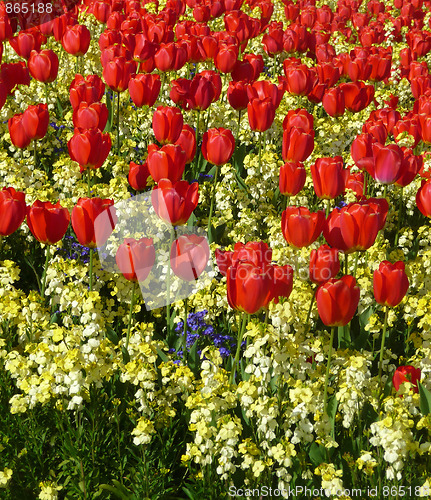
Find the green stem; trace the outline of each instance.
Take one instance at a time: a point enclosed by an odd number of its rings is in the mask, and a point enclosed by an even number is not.
[[[388,314],[389,311],[387,306],[385,306],[385,314],[383,331],[382,336],[381,347],[380,351],[379,362],[378,381],[380,390],[379,405],[379,410],[380,408],[380,401],[383,391],[381,379],[382,379],[383,358],[384,354],[384,349],[386,333],[387,330]]]
[[[208,234],[210,239],[210,243],[212,242],[211,221],[214,208],[215,197],[218,178],[218,175],[220,167],[216,165],[216,170],[213,187],[212,190],[211,200],[209,216],[208,223]]]
[[[169,262],[168,264],[166,280],[167,293],[166,296],[166,311],[167,329],[167,333],[168,339],[170,336],[170,322],[171,324],[170,303],[171,299],[170,292],[170,280],[171,270]],[[170,255],[172,245],[174,238],[174,228],[175,227],[171,226],[170,233],[170,242],[168,250],[168,254]]]
[[[48,244],[46,247],[46,254],[45,265],[42,277],[42,285],[41,294],[42,298],[44,298],[46,286],[46,281],[47,269],[49,264],[50,252],[50,247]]]
[[[34,152],[34,162],[35,168],[38,168],[38,164],[37,147],[37,142],[35,139],[33,144]]]
[[[330,199],[327,199],[326,202],[326,218],[328,218],[330,211],[331,206],[330,205]]]
[[[198,108],[197,112],[196,125],[196,133],[195,131],[196,137],[196,148],[195,163],[195,167],[196,171],[195,172],[195,178],[198,174],[197,169],[200,153],[199,146],[199,137],[200,117],[200,111]]]
[[[259,166],[259,176],[261,176],[262,169],[261,166],[261,158],[262,140],[262,132],[259,132],[259,150],[258,154]]]
[[[87,193],[88,197],[90,197],[91,191],[91,169],[89,168],[87,168]]]
[[[48,84],[46,83],[44,84],[45,90],[45,96],[47,107],[48,105],[48,99],[49,95],[48,90]]]
[[[238,145],[239,141],[240,126],[242,114],[242,110],[240,109],[238,113],[238,120],[237,124],[236,141]]]
[[[357,269],[359,256],[359,252],[357,250],[355,256],[355,260],[353,276],[356,278]]]
[[[328,358],[327,363],[325,380],[324,395],[324,413],[328,414],[327,413],[327,392],[328,384],[330,369],[330,365],[332,353],[332,348],[334,337],[335,329],[334,325],[332,328],[331,326],[331,333],[329,347]]]
[[[386,183],[384,186],[384,191],[383,196],[386,200],[387,194],[387,189],[388,185]]]
[[[183,359],[185,366],[187,363],[187,325],[188,305],[188,300],[186,296],[184,303],[185,302],[184,320],[183,337]]]
[[[344,262],[345,266],[345,273],[347,276],[348,272],[348,254],[346,253],[344,254],[345,258]]]
[[[119,132],[120,112],[120,92],[117,92],[117,114],[116,119],[117,117],[116,136],[116,150],[118,156],[120,148]]]
[[[93,289],[93,255],[94,251],[93,248],[90,248],[89,251],[89,289],[91,293]]]
[[[397,247],[398,243],[400,227],[401,227],[402,212],[403,204],[403,187],[401,187],[401,191],[399,203],[398,219],[397,224],[397,229],[394,244],[395,247]]]
[[[242,322],[241,329],[239,333],[236,352],[231,374],[230,379],[230,384],[234,384],[233,383],[235,377],[235,373],[238,368],[239,362],[239,357],[241,349],[242,340],[246,326],[247,322],[247,313],[243,312],[242,317]]]
[[[128,350],[129,340],[132,322],[133,310],[135,298],[135,293],[137,281],[133,283],[132,291],[130,307],[129,312],[128,325],[126,339],[125,350],[127,351]]]
[[[316,294],[317,288],[313,291],[312,299],[311,299],[309,308],[306,321],[306,327],[305,332],[307,332],[309,328],[309,322],[311,315],[311,313],[315,298]]]

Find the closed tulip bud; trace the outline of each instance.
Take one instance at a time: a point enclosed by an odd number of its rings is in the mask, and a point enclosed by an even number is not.
[[[173,143],[178,140],[184,124],[182,112],[178,108],[159,106],[156,110],[153,115],[152,123],[153,131],[157,141],[162,144]]]
[[[293,268],[289,265],[281,266],[273,265],[274,279],[274,283],[273,288],[271,292],[271,300],[274,300],[274,303],[279,303],[280,297],[287,299],[290,295],[292,291],[293,287]]]
[[[400,303],[406,294],[409,287],[409,281],[405,271],[405,266],[403,262],[399,261],[393,264],[387,261],[382,261],[379,266],[379,269],[374,270],[373,279],[373,289],[376,302],[384,306],[395,307]]]
[[[214,56],[214,63],[216,67],[220,72],[225,73],[230,73],[234,69],[238,56],[239,51],[237,46],[232,44],[220,44]]]
[[[147,162],[143,164],[137,164],[134,162],[130,162],[130,166],[129,170],[128,179],[130,186],[137,191],[141,191],[146,188],[148,179],[150,175]]]
[[[31,28],[28,32],[22,31],[16,36],[12,38],[10,38],[9,42],[12,47],[17,54],[19,56],[25,59],[29,59],[30,55],[33,50],[39,51],[41,47],[42,43],[46,42],[46,38],[39,32],[33,29],[32,31]]]
[[[194,234],[181,236],[172,243],[170,255],[170,262],[171,268],[175,275],[185,281],[195,281],[202,273],[205,269],[208,263],[210,254],[210,250],[208,242],[205,237]]]
[[[175,144],[180,146],[186,155],[186,165],[191,163],[195,156],[197,147],[196,144],[196,135],[194,130],[189,124],[185,124],[178,139],[175,142]]]
[[[322,100],[322,104],[325,110],[330,116],[335,117],[342,116],[345,111],[345,103],[344,94],[341,88],[338,86],[327,90],[324,94]]]
[[[11,139],[12,142],[16,147],[23,148],[28,146],[32,140],[37,140],[43,138],[46,134],[49,122],[49,116],[47,104],[39,104],[30,106],[21,114],[13,116],[8,122],[8,126]]]
[[[333,199],[340,195],[345,190],[345,184],[343,174],[343,160],[341,156],[337,156],[333,158],[318,158],[314,164],[310,168],[315,192],[318,197],[324,199]]]
[[[361,111],[367,107],[371,102],[374,97],[374,87],[371,85],[367,85],[362,82],[353,82],[349,83],[343,83],[339,85],[344,94],[346,108],[352,112],[357,112]]]
[[[186,224],[191,214],[196,207],[199,199],[198,189],[199,185],[195,182],[191,184],[184,180],[173,183],[167,179],[161,179],[156,187],[153,188],[152,195],[152,202],[154,210],[159,217],[167,223],[174,226]]]
[[[319,315],[323,323],[327,326],[333,327],[338,326],[346,326],[352,319],[358,306],[360,295],[360,291],[353,276],[347,275],[339,279],[331,279],[317,288],[316,301]]]
[[[90,129],[86,130],[77,128],[68,143],[69,154],[72,160],[77,162],[80,166],[80,171],[82,172],[87,169],[93,169],[100,168],[106,159],[111,149],[111,141],[109,133],[104,134],[98,129]]]
[[[130,238],[126,238],[122,244],[118,248],[116,254],[116,262],[120,271],[127,280],[134,282],[144,282],[148,276],[155,262],[155,251],[152,238],[142,238],[138,240]]]
[[[255,99],[263,100],[267,98],[270,98],[273,105],[276,110],[280,103],[283,96],[284,91],[284,87],[282,83],[276,85],[267,80],[262,80],[251,83],[247,88],[248,97],[250,102]]]
[[[388,134],[387,130],[385,126],[381,120],[376,121],[368,121],[364,123],[362,130],[363,133],[367,133],[371,135],[376,141],[385,146],[385,144]]]
[[[402,161],[402,165],[400,173],[395,182],[395,185],[402,187],[406,186],[412,182],[423,166],[423,157],[419,155],[414,155],[412,149],[402,148],[404,156]]]
[[[262,99],[255,98],[250,101],[247,106],[248,117],[249,123],[251,130],[261,132],[268,130],[271,126],[273,122],[275,117],[276,109],[270,97]]]
[[[161,84],[160,75],[154,74],[139,74],[130,79],[128,86],[129,93],[132,100],[137,107],[141,107],[145,105],[150,107],[153,106],[159,95]]]
[[[322,231],[325,221],[325,213],[322,211],[311,213],[307,207],[288,207],[282,214],[281,228],[285,240],[291,245],[296,248],[300,248],[308,246],[318,238]]]
[[[90,104],[90,105],[85,102],[83,102],[73,111],[73,123],[75,128],[88,129],[93,128],[97,128],[103,131],[106,125],[108,119],[109,113],[108,109],[105,104],[99,102]]]
[[[419,118],[422,141],[427,144],[431,144],[431,117],[423,113],[419,115]]]
[[[418,382],[420,382],[421,376],[421,370],[411,365],[401,366],[396,369],[392,378],[392,382],[395,389],[398,392],[402,384],[407,382],[411,384],[413,389],[414,393],[419,393]]]
[[[174,183],[180,180],[184,172],[186,161],[186,155],[181,146],[173,144],[168,144],[161,147],[161,149],[150,151],[147,158],[148,168],[151,176],[156,183],[163,179],[169,179]]]
[[[306,133],[294,127],[290,130],[285,130],[283,134],[282,149],[282,157],[285,162],[290,161],[305,161],[311,154],[314,148],[314,130]]]
[[[401,149],[398,145],[392,144],[385,146],[379,146],[376,143],[373,148],[375,153],[374,173],[373,178],[377,181],[383,184],[392,184],[399,177],[401,170],[404,156]]]
[[[61,39],[61,43],[65,51],[70,54],[76,56],[81,56],[85,54],[88,50],[91,38],[91,33],[85,25],[76,25],[67,27]]]
[[[11,187],[1,189],[0,194],[0,236],[8,236],[17,230],[22,223],[26,215],[25,193],[17,191]]]
[[[61,240],[65,234],[69,225],[70,217],[69,211],[61,206],[59,202],[54,205],[50,202],[42,202],[37,200],[28,208],[27,215],[27,224],[34,237],[40,242],[46,244],[54,244]]]
[[[104,234],[102,238],[102,232],[99,227],[96,243],[95,226],[95,220],[100,214],[114,205],[114,201],[110,199],[92,198],[79,198],[77,205],[72,209],[71,218],[72,227],[80,244],[90,248],[95,248],[97,245],[102,246],[107,240],[114,228],[115,224],[114,221],[109,228],[109,226],[103,228]]]
[[[221,128],[214,128],[206,131],[203,136],[202,143],[202,154],[207,161],[218,166],[223,165],[228,162],[231,158],[235,149],[235,140],[232,133],[229,129]]]
[[[306,177],[306,172],[304,166],[301,162],[287,162],[280,167],[279,180],[279,190],[281,194],[288,196],[294,196],[300,192],[305,185]]]
[[[339,252],[337,248],[332,248],[327,245],[322,245],[317,250],[313,249],[310,255],[309,271],[310,281],[319,285],[336,276],[340,270]]]
[[[77,108],[82,101],[84,101],[90,104],[101,100],[105,91],[105,85],[98,75],[88,75],[84,80],[83,75],[77,74],[71,84],[69,90],[70,101],[73,109]]]
[[[46,83],[53,82],[57,77],[59,61],[56,53],[51,50],[46,49],[39,52],[35,51],[31,52],[28,62],[29,71],[32,77],[41,82]]]
[[[421,186],[418,191],[416,195],[416,203],[418,208],[423,215],[427,217],[431,218],[431,180],[423,180]]]
[[[136,72],[136,61],[127,60],[125,57],[117,57],[107,63],[103,70],[103,78],[110,89],[116,92],[124,92],[128,87],[129,82]]]
[[[304,109],[299,108],[295,110],[289,110],[286,116],[283,121],[282,125],[284,130],[290,131],[293,127],[306,133],[308,133],[313,130],[314,124],[314,120],[313,116]]]
[[[308,94],[311,90],[313,86],[313,81],[312,74],[309,69],[306,65],[300,64],[302,65],[292,65],[288,67],[285,71],[286,77],[285,79],[288,92],[294,95],[304,95]]]
[[[215,96],[215,92],[213,84],[206,78],[198,74],[193,79],[190,85],[189,98],[187,99],[190,109],[197,110],[207,110],[211,103],[212,103]]]
[[[246,109],[249,101],[246,83],[239,81],[238,82],[230,81],[227,92],[227,98],[229,103],[233,109],[238,110],[242,110]]]

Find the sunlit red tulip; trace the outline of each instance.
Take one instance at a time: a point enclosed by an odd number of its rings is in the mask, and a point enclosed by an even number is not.
[[[374,271],[373,278],[373,289],[376,302],[384,306],[394,307],[399,304],[406,294],[409,287],[409,281],[405,271],[405,266],[403,262],[399,261],[392,265],[389,261],[382,261],[379,266],[379,268]]]
[[[71,221],[73,229],[80,244],[90,248],[95,248],[97,244],[100,246],[104,244],[112,232],[113,226],[104,228],[104,238],[99,227],[96,243],[95,227],[94,227],[95,219],[104,211],[114,205],[114,200],[97,198],[79,198],[78,203],[73,207],[71,215]]]
[[[234,68],[236,62],[238,58],[238,46],[231,44],[220,44],[214,56],[214,63],[216,67],[220,72],[225,73],[230,73]]]
[[[118,248],[116,254],[116,262],[120,271],[127,280],[134,282],[144,282],[148,276],[155,262],[155,251],[152,238],[142,238],[138,240],[130,238],[126,238],[122,244]]]
[[[64,50],[70,54],[77,56],[81,56],[85,54],[88,50],[91,38],[91,34],[86,26],[77,24],[73,26],[68,26],[63,35],[61,41]]]
[[[54,244],[61,240],[65,234],[69,225],[70,217],[69,211],[61,206],[59,201],[54,205],[50,202],[44,202],[37,200],[28,208],[27,215],[27,223],[32,234],[40,242],[46,244]]]
[[[420,382],[421,376],[421,370],[411,365],[407,365],[405,366],[401,366],[396,369],[392,378],[392,383],[396,391],[398,392],[402,383],[408,382],[412,384],[414,393],[419,393],[418,382]]]
[[[314,148],[314,130],[307,133],[295,127],[289,130],[285,130],[283,134],[282,151],[282,157],[285,162],[290,161],[305,161],[311,154]]]
[[[289,265],[281,266],[273,265],[274,279],[274,283],[273,288],[271,294],[271,300],[274,299],[274,303],[278,303],[280,297],[288,299],[293,289],[293,268]]]
[[[0,236],[8,236],[17,230],[22,223],[26,215],[25,193],[17,191],[11,187],[0,190]]]
[[[186,281],[194,281],[200,276],[205,269],[209,261],[210,251],[208,242],[205,237],[194,234],[186,234],[173,241],[170,253],[170,262],[171,268],[175,275]]]
[[[32,140],[37,140],[43,138],[46,134],[49,122],[49,116],[47,104],[39,104],[30,106],[21,114],[13,116],[8,122],[8,126],[11,139],[12,142],[16,147],[23,148],[29,145]]]
[[[173,143],[178,140],[184,124],[182,112],[178,108],[165,106],[159,106],[156,110],[153,115],[152,123],[153,131],[157,141],[162,144]]]
[[[143,164],[137,164],[134,162],[130,162],[130,166],[129,170],[128,179],[130,186],[137,191],[141,191],[146,188],[148,179],[150,175],[147,162]]]
[[[187,222],[191,214],[196,207],[199,199],[199,195],[198,190],[199,186],[197,182],[190,184],[184,180],[173,183],[167,179],[161,179],[156,187],[153,188],[152,195],[152,204],[157,215],[164,221],[173,225],[183,225]]]
[[[314,124],[314,117],[304,109],[300,108],[295,110],[289,110],[283,121],[283,130],[291,131],[292,127],[307,133],[313,130]]]
[[[71,84],[69,91],[70,100],[73,109],[77,108],[82,101],[86,102],[89,104],[100,101],[104,95],[105,89],[105,85],[98,75],[88,75],[85,79],[81,74],[77,74]]]
[[[276,109],[270,97],[262,99],[255,98],[250,101],[247,106],[248,117],[249,123],[251,130],[256,131],[263,132],[269,129],[273,122],[275,117]]]
[[[288,66],[285,70],[285,79],[288,92],[294,95],[305,95],[309,93],[313,87],[313,76],[310,70],[306,65],[302,64],[303,65],[294,65]]]
[[[149,152],[147,159],[148,168],[151,176],[156,183],[163,179],[168,179],[174,183],[180,180],[184,172],[186,161],[186,155],[181,146],[173,144],[166,144],[159,149],[155,149]]]
[[[340,83],[340,87],[343,92],[345,101],[346,108],[350,111],[354,112],[358,112],[366,108],[371,102],[374,96],[374,87],[371,85],[367,85],[362,82]]]
[[[235,147],[235,140],[232,133],[229,129],[221,128],[213,128],[215,129],[210,129],[205,132],[202,139],[202,154],[207,161],[215,165],[223,165],[229,161],[233,154]]]
[[[294,196],[300,192],[305,185],[306,177],[306,172],[304,166],[301,162],[287,162],[280,167],[279,182],[279,190],[281,194],[288,196]]]
[[[161,84],[160,75],[154,74],[139,74],[129,80],[128,88],[130,96],[136,106],[141,107],[145,105],[150,107],[153,106],[159,95]]]
[[[281,227],[284,238],[289,244],[296,248],[300,248],[308,246],[318,238],[322,231],[325,221],[325,213],[322,211],[311,213],[307,207],[288,207],[282,214]]]
[[[193,128],[189,125],[185,124],[178,139],[176,140],[174,144],[178,145],[182,148],[186,155],[186,165],[192,162],[195,156],[197,147],[196,144],[196,134]]]
[[[28,31],[21,31],[16,37],[10,38],[9,42],[12,47],[17,54],[21,57],[25,59],[29,58],[32,50],[39,51],[43,42],[44,43],[46,39],[40,32],[33,29]]]
[[[310,168],[315,192],[318,197],[324,199],[333,199],[340,195],[344,191],[345,185],[343,174],[343,160],[341,156],[337,156],[333,158],[318,158],[314,164]]]
[[[345,111],[345,103],[344,94],[340,87],[339,86],[328,89],[324,94],[322,100],[322,104],[325,110],[330,116],[335,117],[342,116]]]
[[[74,127],[84,129],[97,128],[103,131],[106,125],[108,119],[109,113],[108,109],[104,103],[97,102],[89,105],[85,102],[81,102],[79,106],[73,111],[73,121]]]
[[[416,203],[418,208],[423,215],[427,217],[431,217],[431,180],[423,180],[421,186],[418,191],[416,195]]]
[[[339,279],[332,278],[317,289],[316,295],[316,299],[319,316],[324,324],[331,327],[347,325],[352,319],[356,311],[359,301],[360,295],[360,291],[353,276],[347,275]]]
[[[110,88],[112,90],[116,92],[122,92],[128,88],[129,81],[136,73],[136,61],[127,60],[125,57],[117,57],[107,63],[103,70],[103,77],[106,83]]]
[[[398,145],[392,144],[385,146],[377,147],[376,143],[373,148],[375,152],[375,157],[373,177],[374,179],[383,184],[391,184],[400,176],[404,156],[402,150]]]
[[[93,169],[100,168],[106,159],[111,149],[111,141],[109,133],[104,134],[98,129],[90,129],[86,130],[76,128],[72,137],[68,143],[68,148],[69,154],[72,160],[77,162],[80,166],[80,171],[82,172],[87,169]]]
[[[39,52],[35,51],[31,52],[28,62],[29,71],[32,77],[41,82],[46,83],[54,81],[57,77],[59,61],[57,55],[53,50],[46,49]]]
[[[319,285],[336,276],[340,270],[339,252],[337,248],[332,248],[327,245],[322,245],[317,250],[313,249],[310,254],[309,275],[311,281]]]
[[[414,155],[411,149],[404,148],[403,152],[404,156],[402,162],[400,173],[396,180],[394,184],[399,186],[404,187],[411,183],[419,172],[423,166],[423,157],[420,155]]]

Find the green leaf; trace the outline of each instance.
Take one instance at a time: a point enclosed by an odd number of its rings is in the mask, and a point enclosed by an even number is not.
[[[109,97],[108,93],[106,91],[105,96],[106,105],[108,109],[108,119],[105,127],[104,132],[110,132],[112,129],[114,116],[112,100]]]
[[[57,95],[56,100],[57,116],[60,118],[62,118],[64,113],[64,109],[58,96]]]
[[[349,329],[349,325],[344,325],[346,326],[342,326],[338,327],[338,344],[339,348],[346,348],[351,346],[351,338]]]
[[[335,396],[332,396],[328,401],[327,407],[327,411],[328,415],[331,425],[332,430],[332,434],[334,434],[335,430],[335,419],[337,411],[338,403],[338,402]]]
[[[199,373],[200,363],[200,357],[197,351],[198,345],[198,341],[197,338],[189,352],[188,361],[188,365],[196,377],[197,377]]]
[[[123,360],[124,363],[128,363],[130,360],[130,356],[128,352],[125,347],[126,346],[122,346],[122,350]]]
[[[108,325],[106,329],[106,336],[114,345],[118,345],[118,344],[120,340],[117,334],[114,329],[110,326]]]
[[[120,488],[105,484],[103,484],[98,487],[101,489],[112,492],[113,493],[119,498],[123,500],[131,500],[132,497],[128,494],[131,492],[128,492],[123,486],[121,490]],[[113,482],[115,482],[119,484],[121,484],[114,480]]]
[[[189,218],[187,223],[187,227],[192,227],[196,226],[197,219],[193,212]]]
[[[423,415],[427,415],[431,413],[431,394],[419,381],[418,383],[420,398],[420,410]]]
[[[326,461],[326,448],[314,442],[311,445],[309,452],[309,456],[311,460],[315,466],[318,466]]]
[[[157,348],[157,353],[161,360],[166,363],[167,361],[168,363],[169,359],[163,351],[158,347]]]

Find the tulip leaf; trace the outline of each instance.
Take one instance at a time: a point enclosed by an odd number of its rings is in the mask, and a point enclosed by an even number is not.
[[[130,360],[130,356],[128,350],[127,351],[124,345],[121,350],[122,350],[123,360],[124,363],[128,363]]]
[[[198,349],[198,339],[196,339],[196,340],[191,348],[189,352],[188,363],[189,368],[191,369],[195,376],[196,378],[199,374],[200,362],[200,357],[197,351]],[[183,355],[184,357],[184,352]]]
[[[420,405],[419,403],[420,410],[423,415],[427,415],[431,413],[431,393],[419,382],[418,381],[418,385],[420,397]]]
[[[318,466],[326,461],[326,448],[323,446],[316,444],[318,443],[313,442],[310,447],[309,454],[309,456],[311,460],[315,466]]]
[[[168,363],[169,359],[163,351],[158,347],[157,348],[157,353],[161,360],[166,363],[167,361]]]
[[[196,226],[197,219],[193,212],[189,218],[187,223],[187,227],[192,227]]]
[[[331,424],[332,431],[332,435],[334,436],[335,426],[335,419],[338,406],[338,402],[335,396],[333,396],[328,400],[327,409],[328,416]]]
[[[63,118],[64,110],[64,109],[59,98],[58,99],[58,95],[56,98],[56,102],[57,114],[58,118]]]
[[[338,347],[341,348],[347,348],[351,346],[351,340],[350,329],[349,325],[345,325],[345,326],[338,327]]]
[[[114,329],[110,326],[108,325],[106,329],[106,336],[114,345],[118,345],[118,344],[120,340],[117,334]]]
[[[104,132],[110,132],[112,129],[114,116],[114,112],[113,108],[112,101],[107,92],[105,95],[106,105],[108,109],[108,119],[105,127]]]

